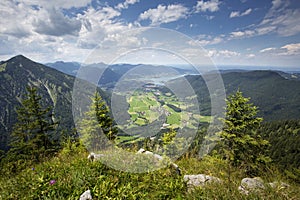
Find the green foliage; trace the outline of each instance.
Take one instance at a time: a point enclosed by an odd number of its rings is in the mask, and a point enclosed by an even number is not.
[[[17,110],[18,116],[18,121],[15,125],[12,132],[11,136],[11,140],[10,144],[11,148],[8,153],[9,160],[31,160],[38,161],[50,153],[53,153],[55,150],[55,144],[50,135],[54,133],[56,125],[52,120],[52,109],[49,107],[43,108],[41,104],[41,97],[37,93],[37,89],[28,87],[28,93],[22,101],[22,106]]]
[[[268,148],[268,153],[272,160],[274,164],[276,164],[282,172],[286,173],[290,178],[296,181],[300,182],[300,124],[300,120],[290,120],[286,121],[282,121],[272,122],[262,124],[262,125],[258,131],[262,134],[265,139],[269,141],[271,145]]]
[[[93,199],[179,199],[183,199],[184,193],[186,187],[182,177],[172,174],[169,169],[163,169],[158,171],[140,174],[121,172],[110,168],[99,162],[91,162],[87,160],[87,153],[78,150],[76,154],[61,154],[51,160],[35,166],[28,166],[28,168],[18,175],[9,179],[5,177],[0,177],[0,199],[79,199],[79,197],[85,190],[90,189],[92,193]],[[50,184],[50,180],[55,180],[54,184]]]
[[[270,143],[269,150],[269,154],[273,161],[283,169],[292,168],[300,168],[300,120],[290,120],[288,121],[282,121],[265,123],[261,126],[259,130],[265,139],[267,139]]]
[[[0,141],[0,149],[7,152],[9,148],[9,139],[14,125],[17,121],[17,115],[16,110],[21,106],[20,99],[21,95],[27,93],[27,86],[34,86],[36,87],[41,98],[41,103],[44,107],[51,106],[55,115],[55,120],[60,122],[58,125],[57,130],[65,129],[66,130],[71,130],[74,126],[72,115],[72,96],[71,94],[75,78],[67,75],[38,63],[32,61],[22,56],[17,56],[5,62],[6,70],[0,73],[0,83],[1,87],[0,94],[0,102],[1,106],[0,115],[0,121],[4,122],[0,124],[0,130],[1,134]],[[59,135],[55,135],[56,139],[58,139]]]
[[[108,107],[105,103],[105,102],[100,95],[99,92],[96,92],[93,100],[93,104],[92,109],[94,108],[96,113],[95,112],[97,120],[101,127],[104,133],[108,138],[110,140],[115,140],[116,136],[118,132],[117,128],[115,127],[113,123],[113,119],[110,116],[110,112]]]
[[[228,184],[224,182],[220,184],[209,184],[203,187],[196,188],[190,192],[187,191],[187,186],[182,177],[175,174],[168,168],[152,172],[138,174],[117,171],[108,167],[100,162],[91,162],[87,160],[87,153],[79,147],[73,147],[74,153],[61,153],[57,156],[46,162],[34,165],[28,165],[26,169],[17,175],[9,177],[5,176],[0,176],[0,199],[62,199],[66,200],[70,199],[78,199],[83,192],[90,188],[93,199],[193,199],[271,199],[299,199],[298,185],[291,183],[289,188],[283,190],[268,188],[264,191],[247,196],[240,193],[237,188],[241,180],[244,176],[243,172],[237,171],[233,172],[232,184]],[[177,163],[182,170],[183,174],[206,174],[218,177],[222,179],[226,178],[226,161],[215,157],[207,156],[200,160],[192,158],[179,160]],[[268,172],[263,179],[269,182],[275,181],[281,177],[275,173]],[[284,178],[280,180],[285,182]]]
[[[300,108],[300,81],[297,81],[282,77],[279,73],[283,72],[264,70],[258,71],[239,71],[235,72],[229,71],[221,74],[223,80],[227,95],[234,93],[239,88],[246,97],[251,97],[251,102],[260,108],[259,116],[264,118],[265,121],[269,121],[293,119],[299,119],[300,113],[299,106]],[[197,95],[200,107],[200,113],[204,115],[210,115],[211,107],[210,100],[210,94],[204,81],[214,77],[214,75],[206,75],[206,79],[200,76],[196,76],[188,76],[169,83],[175,84],[176,88],[184,90],[184,84],[180,84],[180,81],[188,81],[191,85]]]
[[[161,140],[162,140],[162,145],[163,153],[167,156],[171,158],[172,158],[177,155],[181,155],[183,150],[184,150],[185,140],[185,139],[180,137],[176,137],[177,133],[176,130],[172,129],[171,128],[168,132],[164,133]]]
[[[91,150],[95,152],[102,150],[106,147],[107,142],[107,138],[112,141],[114,141],[118,132],[117,128],[113,125],[113,121],[109,114],[109,110],[105,103],[102,99],[98,92],[96,92],[92,100],[92,103],[89,110],[85,114],[85,118],[80,121],[79,126],[79,131],[82,140],[85,145]]]
[[[231,166],[244,168],[248,173],[257,173],[258,165],[262,163],[267,163],[270,159],[264,155],[266,148],[269,144],[267,140],[262,139],[262,137],[258,134],[256,130],[260,125],[262,118],[256,117],[257,113],[257,108],[251,103],[249,103],[249,98],[243,97],[242,92],[238,91],[234,94],[229,96],[226,101],[227,105],[225,117],[223,120],[224,126],[220,134],[221,138],[221,144],[227,159]]]

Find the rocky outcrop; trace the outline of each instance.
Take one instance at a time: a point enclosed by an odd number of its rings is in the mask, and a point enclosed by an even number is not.
[[[153,156],[157,161],[162,161],[165,159],[160,155],[156,154],[150,151],[146,151],[146,150],[142,148],[136,153],[139,154],[144,154]],[[177,174],[181,175],[181,170],[175,163],[171,162],[169,163],[171,167],[175,169]]]
[[[282,189],[288,188],[290,185],[286,183],[282,182],[278,182],[277,181],[269,183],[269,185],[271,188],[279,190]]]
[[[247,195],[251,192],[258,191],[266,188],[265,187],[263,180],[259,177],[254,177],[256,178],[246,178],[242,179],[241,184],[238,188],[238,190],[242,193]]]
[[[88,190],[83,193],[81,194],[83,195],[81,195],[79,200],[92,200],[92,197],[91,192],[92,191]]]
[[[100,159],[100,158],[104,156],[103,154],[96,154],[92,152],[88,155],[88,159],[90,159],[92,161],[96,161]]]
[[[184,175],[184,181],[186,181],[187,182],[188,190],[193,189],[195,187],[203,186],[210,183],[221,183],[222,181],[222,180],[216,177],[203,174],[198,174],[196,175]]]
[[[252,192],[258,192],[263,190],[267,188],[268,187],[270,187],[274,189],[284,189],[289,187],[289,185],[283,182],[275,182],[267,183],[265,184],[263,180],[259,177],[254,177],[256,178],[246,178],[242,179],[241,184],[238,188],[238,190],[242,193],[247,195]]]

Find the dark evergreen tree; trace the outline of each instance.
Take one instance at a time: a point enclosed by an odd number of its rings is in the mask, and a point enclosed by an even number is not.
[[[300,168],[300,125],[299,120],[287,120],[285,121],[280,121],[265,123],[260,127],[259,131],[264,137],[266,139],[270,142],[271,146],[269,146],[269,154],[274,164],[275,164],[282,170],[293,170],[293,168]],[[297,179],[300,180],[300,177]]]
[[[224,120],[223,118],[224,126],[220,134],[221,138],[221,144],[225,153],[227,159],[229,163],[229,176],[230,174],[231,166],[238,167],[245,169],[247,173],[255,173],[259,164],[264,163],[270,161],[269,157],[265,156],[265,152],[268,145],[268,141],[263,139],[257,132],[257,129],[260,125],[262,118],[257,117],[257,107],[250,103],[249,104],[250,99],[243,97],[242,92],[238,91],[234,94],[230,95],[226,101],[227,107]]]
[[[11,158],[18,159],[27,159],[39,161],[41,157],[45,157],[48,153],[53,151],[54,145],[53,141],[50,138],[50,134],[54,132],[56,124],[52,119],[52,111],[51,107],[43,108],[41,104],[41,97],[37,93],[37,89],[33,87],[28,87],[27,89],[28,93],[21,103],[21,107],[18,108],[17,112],[18,116],[18,120],[14,127],[11,135],[10,146],[11,148],[8,153]]]

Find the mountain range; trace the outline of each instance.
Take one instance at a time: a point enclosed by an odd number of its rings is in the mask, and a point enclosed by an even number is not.
[[[300,82],[296,75],[291,76],[290,74],[282,72],[266,70],[257,70],[255,71],[234,71],[223,73],[221,75],[224,84],[225,90],[227,96],[239,90],[242,91],[245,97],[250,97],[250,101],[256,106],[258,107],[259,111],[258,115],[262,117],[267,121],[281,120],[298,119],[300,118]],[[205,115],[209,115],[210,109],[210,96],[204,79],[199,75],[191,75],[184,77],[191,85],[198,97],[200,104],[200,109]],[[184,78],[179,78],[168,84],[175,84],[180,88],[180,81]],[[208,80],[210,75],[205,75]]]
[[[34,86],[38,88],[38,92],[42,97],[44,106],[53,106],[54,115],[59,122],[59,130],[67,130],[67,132],[74,128],[74,123],[72,113],[72,93],[76,72],[80,69],[81,65],[74,62],[67,63],[61,62],[57,62],[54,64],[47,64],[48,66],[35,62],[21,55],[18,55],[6,61],[0,61],[0,103],[1,107],[0,114],[0,150],[7,150],[7,143],[13,126],[17,119],[16,110],[25,94],[27,86]],[[299,74],[296,73],[292,74],[276,71],[259,71],[227,70],[221,72],[227,96],[239,89],[240,89],[246,97],[250,97],[252,102],[259,107],[259,115],[267,121],[295,119],[299,119],[300,113],[300,87]],[[122,64],[113,65],[106,68],[104,64],[95,64],[88,67],[85,72],[86,80],[98,70],[105,69],[99,83],[112,88],[114,84],[130,71],[134,69],[138,65]],[[189,82],[197,95],[201,106],[200,110],[205,115],[209,115],[210,107],[210,96],[204,80],[201,75],[187,75],[183,77],[174,79],[166,83],[166,85],[176,83],[180,89],[180,81],[184,78]],[[106,101],[109,101],[108,94],[100,90],[102,95]],[[188,73],[185,69],[179,70],[175,73],[182,75]],[[167,76],[167,74],[159,71],[161,76]],[[86,96],[93,95],[87,91]],[[151,66],[141,66],[147,68],[151,68]],[[81,80],[88,86],[88,82]],[[78,113],[83,111],[78,108]],[[144,74],[149,73],[142,70]]]

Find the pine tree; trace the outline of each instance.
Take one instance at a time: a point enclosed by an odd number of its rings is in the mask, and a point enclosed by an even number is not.
[[[225,153],[227,159],[229,163],[228,171],[230,179],[230,174],[231,166],[235,167],[239,167],[245,169],[246,173],[256,173],[257,168],[260,163],[265,163],[269,161],[268,157],[264,155],[264,153],[269,143],[260,136],[257,132],[258,127],[263,119],[256,116],[257,114],[257,107],[250,103],[249,104],[250,98],[243,97],[242,92],[238,91],[234,94],[229,96],[226,101],[227,107],[224,120],[223,118],[224,126],[221,132],[221,144]]]
[[[96,92],[94,96],[93,102],[93,106],[95,110],[98,123],[99,123],[104,133],[108,138],[108,139],[113,141],[114,140],[116,139],[116,136],[118,132],[118,129],[114,126],[113,121],[113,120],[110,116],[110,112],[108,107],[107,107],[105,102],[100,95],[99,92]]]
[[[97,91],[92,99],[92,102],[89,109],[90,110],[85,113],[84,117],[79,124],[79,131],[83,144],[86,145],[89,150],[96,152],[100,150],[104,149],[108,146],[106,139],[113,141],[115,140],[117,132],[118,132],[117,128],[113,125],[113,121],[109,114],[109,110],[105,103]]]
[[[41,98],[37,93],[37,89],[33,87],[27,87],[28,94],[26,96],[21,102],[21,106],[17,110],[18,120],[13,129],[11,136],[10,146],[11,148],[9,153],[12,158],[12,154],[17,160],[18,158],[25,159],[29,159],[39,161],[40,158],[48,153],[53,150],[54,145],[50,138],[50,134],[55,130],[56,123],[52,122],[52,111],[51,107],[43,108],[40,102]]]

